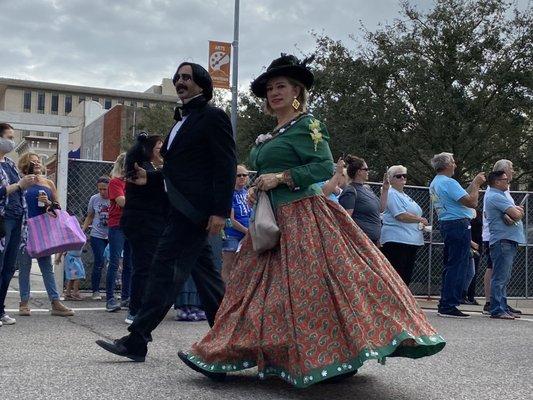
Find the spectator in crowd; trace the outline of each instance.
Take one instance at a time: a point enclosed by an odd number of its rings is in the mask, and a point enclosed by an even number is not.
[[[524,209],[520,206],[515,206],[514,202],[508,199],[504,192],[509,190],[509,179],[504,171],[492,171],[488,177],[490,191],[486,193],[485,208],[486,218],[488,222],[490,237],[489,241],[491,258],[493,263],[491,285],[490,310],[491,318],[510,320],[520,316],[510,311],[507,302],[507,286],[511,276],[511,272],[518,245],[525,243],[524,228],[521,220],[524,216]]]
[[[119,310],[123,307],[129,307],[129,303],[131,276],[131,252],[129,243],[125,236],[120,224],[122,213],[126,202],[125,191],[126,193],[125,170],[125,153],[121,153],[117,158],[112,169],[108,190],[110,203],[108,224],[109,228],[108,238],[109,240],[109,250],[110,256],[106,279],[106,312],[114,312]],[[122,254],[121,295],[121,303],[117,302],[114,292],[116,281],[116,276],[119,266],[121,256]]]
[[[476,288],[476,283],[479,270],[479,265],[481,260],[482,244],[482,212],[477,210],[476,210],[476,216],[471,221],[471,234],[472,238],[471,245],[471,273],[467,276],[467,280],[465,283],[465,287],[463,291],[463,297],[461,303],[471,305],[480,305],[475,298]]]
[[[428,225],[427,219],[422,216],[423,214],[421,207],[410,197],[404,191],[404,187],[407,181],[407,169],[401,165],[390,166],[387,172],[387,177],[390,184],[387,195],[387,201],[383,216],[383,224],[380,242],[382,245],[382,251],[408,287],[410,285],[413,269],[415,264],[417,252],[424,243],[423,236],[423,228]]]
[[[126,199],[120,223],[122,230],[130,245],[132,262],[132,271],[129,310],[125,322],[131,324],[140,309],[142,297],[145,291],[153,256],[156,250],[157,243],[165,227],[169,204],[167,196],[162,186],[152,182],[144,187],[128,182],[126,186]],[[131,174],[134,170],[135,163],[147,171],[157,171],[162,168],[163,162],[160,153],[163,139],[158,135],[148,135],[142,132],[137,138],[135,143],[126,155],[126,173]]]
[[[89,201],[87,209],[87,215],[84,221],[82,228],[85,233],[90,225],[92,227],[89,235],[91,248],[93,253],[93,260],[94,258],[91,280],[92,295],[91,300],[101,300],[100,287],[102,269],[105,261],[104,256],[105,249],[108,244],[108,229],[109,207],[108,187],[110,179],[105,176],[101,176],[97,181],[97,185],[98,193],[92,196]]]
[[[205,312],[202,309],[202,305],[199,293],[192,277],[190,277],[183,285],[177,297],[174,307],[176,311],[176,315],[175,320],[180,321],[202,321],[207,319]]]
[[[344,160],[341,158],[337,161],[335,169],[335,173],[332,178],[327,181],[318,184],[322,189],[324,196],[335,202],[339,203],[339,198],[343,190],[347,184],[347,180],[345,164]]]
[[[85,279],[85,269],[81,258],[82,250],[72,250],[61,254],[61,256],[55,261],[58,265],[63,259],[64,263],[64,268],[66,284],[65,294],[65,300],[81,301],[83,298],[79,291],[79,284],[81,279]]]
[[[23,192],[36,183],[36,177],[33,173],[21,177],[13,161],[6,155],[15,149],[14,132],[12,126],[6,123],[0,123],[0,249],[0,325],[11,325],[16,323],[16,319],[9,316],[5,311],[5,301],[10,283],[15,271],[15,267],[20,245],[25,243],[27,232],[26,220],[27,216],[27,207]]]
[[[39,156],[35,153],[29,152],[22,155],[18,162],[19,171],[24,175],[30,174],[35,175],[35,184],[28,188],[24,193],[26,201],[29,219],[36,217],[47,212],[47,210],[53,204],[58,205],[58,200],[57,191],[54,183],[43,175],[43,169]],[[51,255],[37,258],[38,264],[41,271],[42,277],[51,305],[51,314],[57,316],[71,316],[75,313],[60,302],[60,294],[57,289]],[[31,311],[29,306],[30,290],[30,275],[32,263],[32,259],[24,248],[22,252],[19,273],[19,290],[20,296],[19,315],[24,316],[31,316]]]
[[[454,318],[470,318],[468,314],[461,312],[457,307],[461,301],[464,287],[468,272],[471,267],[470,263],[471,235],[470,221],[474,216],[475,209],[478,204],[479,188],[485,181],[484,173],[479,173],[465,191],[453,177],[456,167],[453,154],[444,152],[433,156],[431,163],[437,174],[430,184],[430,195],[439,220],[440,230],[444,243],[444,268],[440,302],[438,306],[438,316]]]
[[[246,199],[247,195],[247,188],[249,172],[245,165],[241,164],[237,166],[235,189],[233,193],[232,207],[230,219],[231,226],[226,226],[224,230],[225,235],[222,246],[222,277],[226,283],[230,276],[231,268],[234,262],[235,256],[240,242],[248,232],[249,221],[252,209]]]
[[[492,269],[493,265],[489,249],[490,233],[487,219],[484,211],[483,212],[483,227],[482,231],[483,249],[486,255],[487,267],[484,276],[485,304],[483,308],[483,314],[490,315],[491,282],[492,276]],[[505,159],[500,159],[494,164],[493,169],[494,172],[504,171],[510,183],[512,181],[514,173],[513,163],[509,160]],[[522,313],[522,312],[508,305],[509,311],[513,314],[518,315]],[[508,188],[504,193],[508,200],[514,202],[514,201]],[[509,225],[514,223],[508,215],[503,215]],[[491,188],[492,187],[488,186],[485,195],[490,192]],[[485,208],[485,198],[484,196],[483,205],[483,211]]]
[[[370,239],[374,244],[379,245],[379,241],[381,233],[381,219],[380,215],[381,201],[371,189],[365,184],[368,180],[368,173],[369,169],[365,160],[356,156],[348,155],[345,159],[347,166],[347,174],[350,180],[349,184],[345,188],[339,198],[339,202],[344,209],[350,214],[356,223]]]

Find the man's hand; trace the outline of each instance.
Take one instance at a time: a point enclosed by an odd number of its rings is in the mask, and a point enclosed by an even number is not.
[[[503,218],[504,223],[507,225],[513,225],[517,222],[509,216],[510,215],[504,214],[502,218]]]
[[[272,189],[278,186],[279,182],[277,178],[275,173],[267,173],[269,174],[264,174],[258,177],[255,181],[256,186],[260,190],[267,191]]]
[[[211,235],[215,235],[219,234],[224,227],[225,225],[226,218],[219,216],[215,215],[211,215],[209,218],[208,224],[206,229]]]
[[[337,161],[335,169],[335,174],[339,175],[343,175],[345,166],[345,163],[341,156]]]
[[[252,187],[248,190],[246,199],[248,203],[252,206],[255,205],[255,204],[257,200],[257,191],[256,187]]]
[[[383,182],[382,186],[383,190],[388,190],[390,187],[390,183],[388,178],[388,174],[386,173],[385,172],[383,178]]]
[[[126,180],[131,183],[142,186],[147,184],[147,174],[146,170],[142,168],[136,163],[134,165],[135,170],[135,174],[136,175],[127,177]]]
[[[478,187],[479,187],[485,183],[486,181],[485,173],[484,172],[480,172],[482,173],[477,174],[472,183]]]
[[[422,217],[421,217],[419,221],[419,223],[422,223],[424,227],[425,226],[428,226],[429,224],[428,220],[426,218]]]

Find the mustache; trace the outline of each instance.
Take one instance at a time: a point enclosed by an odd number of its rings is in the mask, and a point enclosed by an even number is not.
[[[176,89],[177,91],[181,89],[187,90],[187,86],[186,86],[182,84],[178,84],[177,86],[176,84]]]

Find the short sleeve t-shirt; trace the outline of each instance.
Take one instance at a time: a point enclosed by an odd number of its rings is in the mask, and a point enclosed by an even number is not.
[[[247,191],[245,188],[240,190],[235,190],[233,194],[232,206],[234,213],[234,217],[239,223],[248,228],[251,211],[251,208],[246,201]],[[243,233],[231,227],[225,228],[225,232],[227,236],[235,237],[240,240],[244,237]]]
[[[490,186],[485,190],[485,195],[483,199],[483,212],[482,216],[483,220],[482,237],[483,242],[488,242],[490,239],[490,234],[488,221],[485,214],[486,204],[487,195],[490,191],[491,190]],[[504,192],[505,196],[511,201],[513,202],[513,205],[515,205],[514,199],[512,197],[509,190],[508,190]]]
[[[525,241],[524,229],[522,221],[517,222],[516,224],[510,225],[505,224],[503,218],[505,213],[509,208],[514,207],[514,202],[508,199],[503,191],[491,187],[491,190],[486,194],[485,209],[486,216],[489,226],[490,238],[489,243],[492,244],[502,239],[514,241],[520,243],[524,243]]]
[[[412,223],[402,222],[395,218],[402,213],[409,213],[418,216],[422,216],[422,209],[415,201],[406,194],[391,187],[388,192],[387,206],[383,214],[383,223],[380,242],[383,243],[391,242],[407,244],[419,246],[423,246],[423,234],[417,222]]]
[[[456,180],[441,174],[435,176],[430,185],[430,196],[437,214],[439,221],[455,220],[465,218],[472,219],[475,215],[475,210],[462,205],[459,200],[469,194],[460,185]]]
[[[359,183],[351,182],[343,191],[339,198],[339,202],[342,207],[348,210],[353,209],[352,217],[357,224],[373,242],[377,242],[380,238],[381,230],[380,205],[380,200],[369,187]]]
[[[110,203],[109,212],[109,227],[116,227],[120,226],[120,221],[122,214],[122,208],[116,203],[115,199],[121,196],[125,196],[125,188],[126,184],[124,180],[119,178],[114,178],[109,181],[108,190]]]
[[[109,203],[110,205],[109,199],[105,199],[100,196],[100,194],[94,194],[90,199],[88,205],[87,214],[94,214],[90,236],[102,239],[108,239],[108,223]]]

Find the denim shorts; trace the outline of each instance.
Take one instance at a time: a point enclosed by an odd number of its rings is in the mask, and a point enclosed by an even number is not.
[[[227,252],[236,252],[237,249],[240,241],[241,240],[236,237],[230,236],[226,236],[222,243],[222,251]]]

